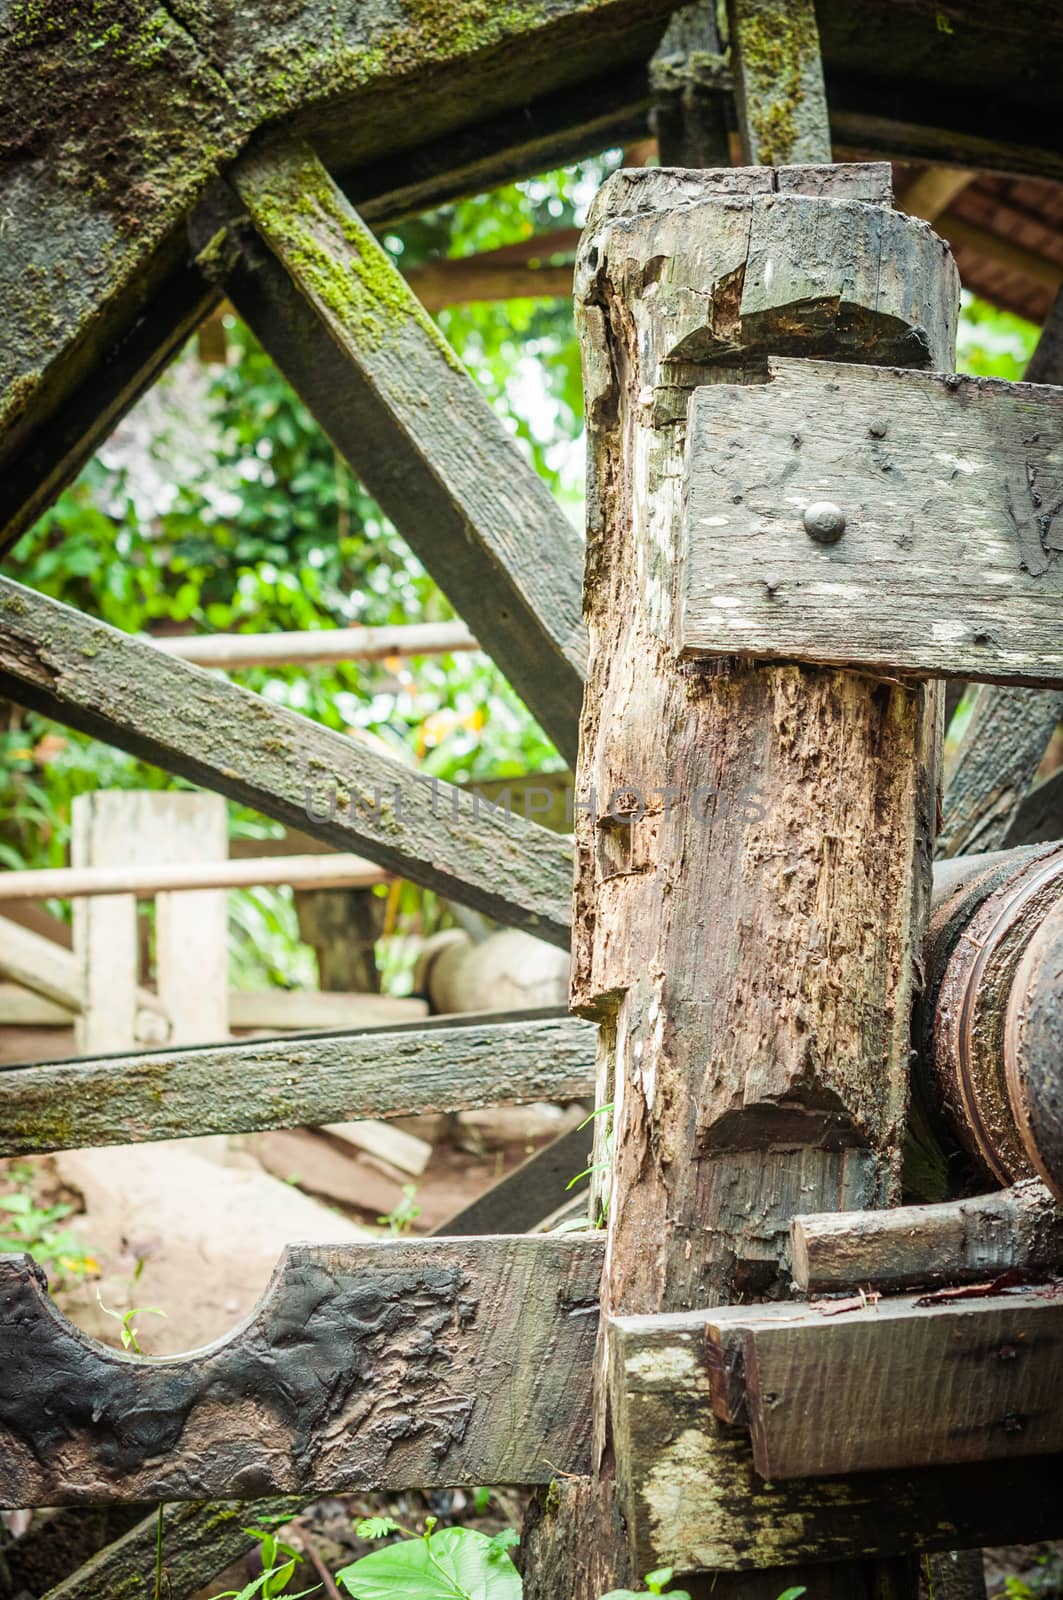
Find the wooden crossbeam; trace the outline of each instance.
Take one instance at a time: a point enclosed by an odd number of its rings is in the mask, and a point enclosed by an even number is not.
[[[677,643],[686,655],[721,654],[854,666],[889,673],[1063,687],[1063,393],[1043,387],[854,365],[782,360],[769,363],[769,385],[701,387],[691,402],[686,552]]]
[[[210,212],[205,231],[227,223],[236,249],[225,263],[224,284],[232,300],[333,440],[569,761],[574,761],[585,652],[581,613],[581,541],[386,254],[316,157],[304,144],[252,151],[233,168],[231,180],[259,235],[239,231],[237,206],[226,218]]]
[[[14,701],[113,744],[172,773],[239,800],[347,852],[353,847],[386,869],[559,944],[568,944],[572,855],[566,839],[489,806],[439,780],[421,780],[403,764],[187,663],[170,659],[154,647],[10,581],[0,579],[0,689]]]
[[[468,1109],[488,1105],[581,1099],[593,1091],[596,1029],[588,1022],[550,1012],[435,1019],[325,1035],[279,1038],[22,1066],[0,1071],[0,1155],[7,1156],[186,1137],[193,1134],[231,1133]]]
[[[765,1481],[754,1468],[746,1428],[723,1423],[714,1414],[706,1334],[709,1312],[610,1318],[609,1396],[621,1503],[639,1563],[663,1562],[681,1571],[766,1567],[1032,1541],[1058,1532],[1058,1475],[1063,1468],[1063,1455],[1015,1456],[1004,1469],[995,1461],[861,1473],[848,1476]],[[834,1365],[825,1381],[843,1404],[863,1374],[871,1388],[877,1370]],[[730,1307],[714,1316],[793,1314],[790,1306]],[[885,1403],[903,1414],[907,1402],[902,1391],[883,1391]],[[921,1428],[938,1403],[934,1394],[912,1423]],[[718,1393],[736,1395],[717,1377]]]
[[[985,1282],[1015,1269],[1036,1272],[1063,1267],[1063,1209],[1040,1181],[1031,1178],[996,1192],[933,1205],[899,1207],[876,1212],[833,1212],[794,1217],[790,1229],[795,1284],[805,1293],[851,1293],[870,1288],[893,1293],[920,1287]]]
[[[0,1256],[0,1505],[21,1506],[286,1494],[549,1482],[553,1474],[584,1469],[589,1455],[590,1392],[603,1242],[596,1236],[397,1241],[342,1247],[289,1247],[258,1307],[233,1335],[191,1356],[137,1361],[92,1341],[57,1314],[29,1257]]]

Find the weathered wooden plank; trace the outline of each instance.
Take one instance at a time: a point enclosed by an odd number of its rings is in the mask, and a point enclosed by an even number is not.
[[[393,1117],[498,1104],[579,1099],[593,1090],[595,1031],[591,1024],[550,1012],[510,1017],[503,1013],[391,1025],[341,1034],[275,1039],[7,1068],[0,1072],[0,1154],[10,1155],[296,1126],[313,1126],[360,1117]]]
[[[250,152],[233,168],[232,181],[262,240],[237,233],[226,290],[332,438],[569,761],[574,760],[586,649],[580,611],[582,549],[579,537],[386,254],[310,149],[294,144]]]
[[[999,686],[980,686],[961,742],[947,771],[937,853],[944,857],[1054,837],[1051,831],[1012,834],[1012,827],[1054,729],[1063,718],[1063,693],[1053,690],[1036,692],[1012,690]],[[1025,382],[1063,385],[1063,290],[1042,326],[1041,336],[1025,371]]]
[[[170,1505],[162,1507],[162,1542],[163,1592],[175,1597],[188,1596],[209,1584],[226,1566],[253,1547],[254,1541],[244,1530],[250,1526],[274,1525],[277,1518],[297,1516],[305,1504],[305,1497],[276,1496],[247,1502],[219,1501]],[[159,1518],[154,1511],[119,1538],[112,1541],[43,1596],[43,1600],[155,1600],[155,1571]]]
[[[1034,840],[1010,837],[1010,830],[1056,726],[1063,718],[1063,692],[1056,690],[1034,690],[993,685],[979,685],[961,742],[946,772],[941,824],[935,852],[941,857],[981,853]]]
[[[1046,1537],[1058,1526],[1058,1476],[1063,1467],[1063,1455],[1013,1458],[1004,1472],[996,1461],[892,1472],[870,1471],[847,1477],[767,1482],[755,1471],[747,1432],[713,1417],[705,1335],[707,1313],[703,1312],[611,1319],[609,1392],[616,1454],[625,1460],[653,1557],[682,1571],[759,1567],[1026,1541]],[[729,1314],[789,1312],[793,1307],[727,1308]],[[834,1370],[833,1379],[844,1396],[851,1373]]]
[[[139,1361],[95,1343],[57,1314],[29,1257],[0,1257],[0,1499],[4,1506],[59,1505],[103,1500],[237,1498],[278,1493],[547,1482],[555,1472],[578,1471],[588,1460],[590,1379],[597,1328],[597,1289],[603,1245],[596,1236],[573,1236],[289,1247],[255,1313],[229,1338],[186,1357]]]
[[[751,165],[774,165],[832,161],[831,143],[815,7],[812,0],[729,0],[728,9],[737,111],[744,160]]]
[[[1033,386],[857,366],[780,360],[769,364],[769,385],[703,388],[692,403],[686,547],[677,644],[686,656],[727,651],[752,658],[793,659],[920,675],[1043,685],[1063,684],[1063,517],[1063,393]]]
[[[740,1333],[746,1405],[757,1471],[770,1482],[883,1469],[944,1465],[1056,1453],[1063,1449],[1063,1406],[1057,1381],[1063,1341],[1063,1296],[1056,1285],[984,1298],[925,1304],[910,1296],[871,1302],[860,1308],[836,1313],[826,1301],[814,1305],[726,1308],[728,1334]],[[714,1312],[707,1314],[709,1341],[721,1337]]]
[[[796,1216],[791,1223],[791,1255],[794,1280],[803,1293],[850,1292],[871,1288],[890,1293],[922,1287],[988,1281],[1017,1267],[1033,1272],[1063,1268],[1063,1209],[1039,1180],[1025,1180],[998,1192],[933,1205],[900,1207],[879,1212],[838,1212]]]
[[[1009,849],[1063,838],[1063,768],[1028,791],[1020,802],[1001,842],[1002,848]]]
[[[566,945],[570,915],[571,851],[564,838],[487,806],[442,781],[422,779],[401,763],[187,663],[172,660],[148,644],[12,582],[0,578],[0,688],[11,699],[126,750],[169,771],[237,799],[346,851],[355,847],[377,863],[503,921],[526,926],[547,940]]]
[[[593,1135],[588,1127],[578,1127],[557,1137],[434,1231],[437,1237],[531,1231],[570,1200],[580,1198],[569,1189],[570,1182],[588,1167]]]

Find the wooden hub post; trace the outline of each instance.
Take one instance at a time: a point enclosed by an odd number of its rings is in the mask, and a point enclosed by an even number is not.
[[[649,169],[615,174],[598,195],[577,263],[577,314],[584,353],[589,451],[586,611],[591,645],[577,784],[573,1005],[602,1025],[599,1154],[610,1166],[600,1197],[609,1217],[596,1417],[597,1479],[556,1485],[529,1529],[526,1600],[590,1600],[664,1562],[716,1576],[685,1581],[692,1593],[773,1600],[825,1554],[815,1518],[837,1485],[790,1484],[784,1497],[755,1476],[747,1435],[683,1427],[675,1396],[685,1374],[645,1372],[645,1409],[610,1410],[608,1372],[620,1360],[607,1320],[784,1296],[790,1288],[788,1227],[794,1213],[875,1207],[895,1201],[908,1090],[909,1008],[928,902],[939,741],[936,688],[839,669],[678,657],[676,617],[690,473],[687,409],[698,386],[764,382],[770,355],[950,369],[959,286],[949,254],[926,226],[891,211],[887,168],[830,167],[708,171]],[[820,1568],[810,1591],[819,1597],[915,1594],[907,1562]],[[684,1505],[718,1508],[712,1538],[684,1546]],[[721,512],[733,513],[743,494],[720,475]],[[797,431],[815,437],[818,417],[809,413]],[[636,1469],[650,1450],[656,1463],[648,1479]],[[690,1361],[698,1371],[704,1347],[692,1337]]]

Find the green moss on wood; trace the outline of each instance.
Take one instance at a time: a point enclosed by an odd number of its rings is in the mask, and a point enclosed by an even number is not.
[[[281,153],[256,155],[236,169],[236,183],[258,229],[267,238],[299,286],[356,342],[373,349],[396,337],[412,323],[421,329],[450,365],[464,374],[461,363],[371,231],[361,222],[314,153],[304,146],[294,158]]]
[[[742,65],[747,118],[756,142],[755,158],[759,165],[782,165],[791,161],[799,132],[799,110],[805,99],[805,72],[810,58],[818,56],[819,42],[810,0],[791,5],[787,0],[746,0],[741,9],[737,31],[737,45]]]

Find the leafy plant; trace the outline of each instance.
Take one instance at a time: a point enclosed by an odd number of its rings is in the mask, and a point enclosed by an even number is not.
[[[251,1526],[242,1531],[260,1544],[264,1571],[240,1591],[230,1590],[213,1596],[211,1600],[252,1600],[256,1596],[263,1600],[272,1600],[283,1595],[286,1600],[300,1600],[304,1597],[317,1592],[318,1586],[289,1594],[287,1588],[301,1559],[300,1553],[279,1539],[274,1532]]]
[[[0,1252],[27,1252],[48,1272],[53,1288],[60,1287],[68,1277],[83,1277],[98,1271],[98,1263],[85,1249],[75,1233],[55,1226],[73,1212],[73,1206],[62,1204],[43,1207],[37,1204],[31,1189],[33,1173],[31,1168],[13,1168],[9,1173],[20,1185],[13,1192],[0,1196]]]
[[[373,1517],[358,1523],[356,1532],[366,1540],[400,1534],[402,1539],[357,1560],[337,1573],[337,1580],[355,1600],[520,1600],[524,1588],[520,1576],[506,1552],[519,1541],[515,1531],[507,1529],[492,1538],[470,1528],[452,1527],[436,1531],[437,1518],[426,1518],[424,1535],[419,1535],[387,1518]]]

